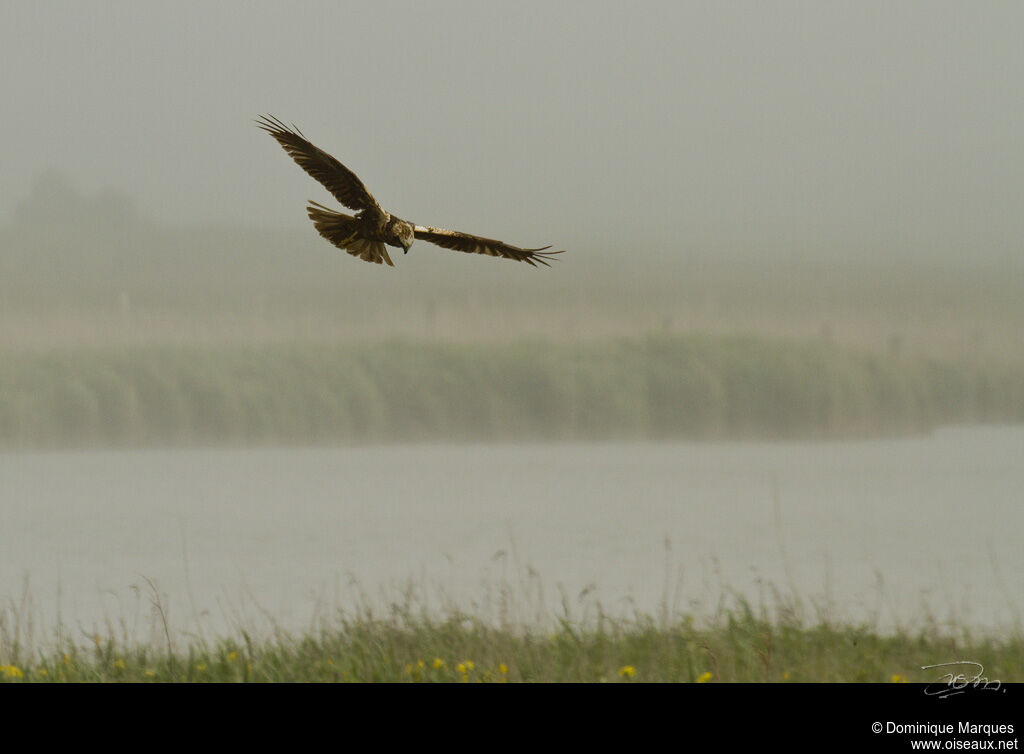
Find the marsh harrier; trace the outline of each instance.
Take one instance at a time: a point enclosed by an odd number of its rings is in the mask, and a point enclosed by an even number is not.
[[[548,266],[552,257],[562,251],[546,251],[552,247],[520,248],[499,241],[452,230],[414,224],[401,219],[384,210],[355,174],[330,155],[315,146],[295,127],[289,128],[272,116],[262,116],[256,121],[258,126],[272,135],[301,168],[323,185],[340,203],[356,212],[355,216],[339,213],[311,200],[306,210],[321,236],[336,246],[368,262],[393,264],[386,246],[400,247],[407,253],[414,240],[421,239],[445,248],[470,253],[483,254]]]

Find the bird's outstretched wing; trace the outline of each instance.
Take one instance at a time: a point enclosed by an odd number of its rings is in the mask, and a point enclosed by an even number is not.
[[[386,220],[388,215],[369,192],[357,176],[333,157],[309,142],[295,126],[290,129],[277,118],[267,115],[255,120],[259,127],[271,134],[300,167],[322,184],[339,202],[353,210],[361,211],[365,210]]]
[[[415,237],[435,244],[444,248],[470,253],[485,254],[525,262],[533,266],[540,264],[547,267],[554,256],[564,251],[545,251],[551,246],[529,249],[519,248],[497,240],[485,238],[461,232],[426,226],[414,225]]]

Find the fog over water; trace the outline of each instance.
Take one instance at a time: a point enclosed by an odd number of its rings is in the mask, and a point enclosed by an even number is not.
[[[598,602],[607,615],[712,615],[735,594],[770,612],[798,604],[802,617],[866,622],[885,630],[949,625],[994,632],[1020,625],[1021,513],[1024,431],[1017,428],[944,430],[930,437],[853,443],[760,443],[484,446],[410,446],[334,449],[102,452],[0,455],[2,527],[19,535],[5,544],[0,562],[0,592],[19,596],[28,573],[32,613],[45,626],[60,616],[87,631],[123,620],[143,640],[152,629],[150,600],[160,596],[176,630],[224,634],[237,627],[300,630],[368,604],[379,610],[411,593],[437,616],[454,604],[488,619],[542,627],[562,611],[563,595],[575,619],[595,618]]]
[[[0,238],[0,629],[34,617],[84,626],[130,618],[151,629],[150,596],[164,595],[178,629],[220,632],[262,621],[297,629],[364,594],[380,600],[409,583],[489,618],[488,590],[513,585],[526,608],[558,609],[563,589],[574,608],[708,613],[734,592],[763,605],[795,594],[807,610],[890,628],[947,621],[988,631],[1020,626],[1024,397],[1024,45],[1024,5],[1014,2],[430,2],[5,3],[0,11]],[[364,263],[318,237],[304,202],[338,203],[252,121],[264,112],[282,118],[353,170],[385,208],[414,222],[566,251],[550,269],[438,248],[420,240],[391,267]]]

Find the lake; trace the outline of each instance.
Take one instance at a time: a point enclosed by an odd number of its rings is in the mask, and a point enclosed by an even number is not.
[[[662,615],[665,610],[710,615],[727,595],[742,594],[757,607],[797,595],[806,616],[872,622],[883,628],[950,621],[989,632],[1019,624],[1024,605],[1024,427],[947,428],[927,436],[855,442],[769,442],[493,445],[412,445],[367,447],[102,451],[0,454],[0,601],[38,634],[59,622],[77,632],[106,631],[105,622],[144,640],[154,633],[152,599],[157,595],[173,629],[207,636],[260,626],[300,630],[360,603],[380,606],[409,594],[432,611],[454,605],[483,617],[531,623],[543,612],[587,618],[597,613]]]

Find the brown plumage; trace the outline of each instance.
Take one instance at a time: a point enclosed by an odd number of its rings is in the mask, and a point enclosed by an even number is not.
[[[414,239],[421,239],[452,250],[496,256],[525,262],[533,266],[538,264],[549,266],[549,260],[563,251],[547,251],[551,246],[530,249],[513,246],[500,241],[451,230],[413,224],[400,219],[384,210],[355,174],[330,155],[315,146],[294,126],[290,129],[274,116],[262,116],[255,122],[264,130],[271,134],[300,167],[322,184],[344,206],[357,211],[355,216],[337,212],[310,200],[307,212],[321,236],[351,254],[369,262],[393,264],[387,250],[388,245],[402,248],[406,254]]]

